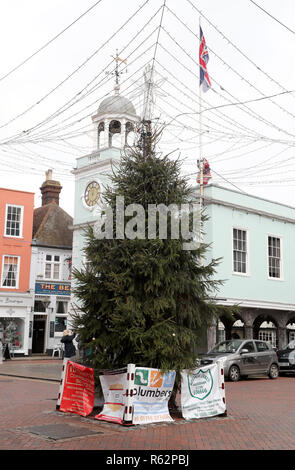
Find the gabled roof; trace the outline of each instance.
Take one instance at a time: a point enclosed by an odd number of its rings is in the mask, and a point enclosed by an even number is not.
[[[73,218],[68,214],[54,202],[42,206],[34,210],[33,229],[33,237],[38,245],[61,247],[65,247],[72,248],[72,243],[73,233],[70,227],[73,223]]]

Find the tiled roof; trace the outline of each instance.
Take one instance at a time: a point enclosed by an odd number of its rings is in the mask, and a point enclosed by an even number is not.
[[[54,202],[52,202],[34,210],[33,233],[33,239],[36,239],[37,244],[49,246],[72,247],[73,231],[69,228],[73,223],[73,218],[68,214]]]

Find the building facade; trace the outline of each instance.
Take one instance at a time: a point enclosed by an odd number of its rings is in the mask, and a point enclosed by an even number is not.
[[[295,319],[294,274],[295,252],[293,244],[295,237],[295,208],[261,198],[231,190],[215,185],[208,185],[204,191],[205,212],[209,216],[204,227],[206,243],[210,244],[207,255],[208,259],[222,258],[217,270],[216,279],[225,280],[216,296],[217,303],[226,306],[239,305],[239,313],[233,321],[221,317],[218,327],[212,326],[210,346],[220,339],[229,339],[233,337],[264,339],[280,348],[295,336]]]
[[[1,275],[0,294],[0,338],[3,343],[7,343],[12,353],[27,355],[29,350],[29,339],[32,332],[32,313],[33,301],[32,291],[30,291],[30,274],[32,231],[34,199],[34,193],[0,188],[0,271]]]
[[[59,195],[62,188],[59,182],[52,179],[52,171],[48,170],[45,180],[41,187],[42,201],[42,206],[34,210],[31,268],[30,284],[34,294],[33,302],[32,325],[29,347],[29,354],[51,354],[53,350],[59,344],[63,332],[67,326],[71,289],[72,243],[72,217],[59,206]]]

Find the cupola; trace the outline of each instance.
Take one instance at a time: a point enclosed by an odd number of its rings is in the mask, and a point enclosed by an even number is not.
[[[106,98],[101,102],[96,113],[92,118],[95,134],[94,151],[100,151],[111,148],[123,149],[127,145],[134,145],[136,123],[139,122],[140,118],[136,113],[135,107],[131,101],[125,97],[120,95],[120,85],[117,83],[114,89],[114,95]]]

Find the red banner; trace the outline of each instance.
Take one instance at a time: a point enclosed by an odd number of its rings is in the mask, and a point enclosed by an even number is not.
[[[88,368],[82,365],[69,361],[68,360],[66,367],[63,389],[59,411],[69,412],[85,416],[89,415],[92,411],[94,406],[95,392],[94,374],[92,368]]]

